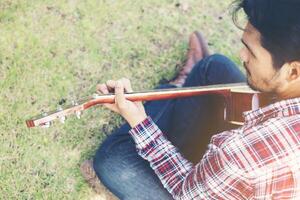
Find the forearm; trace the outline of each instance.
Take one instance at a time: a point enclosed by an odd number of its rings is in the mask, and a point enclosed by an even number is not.
[[[160,130],[152,121],[150,117],[148,118],[133,128],[130,132],[136,144],[137,149],[140,156],[149,161],[152,168],[160,179],[166,189],[172,194],[173,198],[186,200],[193,199],[238,199],[251,198],[252,192],[251,194],[252,188],[250,182],[247,178],[247,174],[236,165],[230,158],[231,153],[226,151],[211,143],[206,153],[200,162],[194,166],[181,155],[177,148],[172,145],[164,136]]]
[[[172,194],[174,198],[179,198],[183,193],[182,189],[182,185],[186,177],[191,171],[193,167],[191,163],[181,156],[177,148],[172,145],[164,136],[158,127],[152,121],[150,117],[146,119],[131,130],[130,133],[135,141],[139,155],[148,161],[155,172],[160,179],[165,188]]]

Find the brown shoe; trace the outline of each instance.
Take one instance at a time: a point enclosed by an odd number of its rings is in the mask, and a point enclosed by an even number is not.
[[[198,40],[200,44],[201,48],[200,50],[198,45],[194,47],[195,51],[194,49],[194,59],[195,63],[199,62],[202,59],[210,55],[208,48],[208,44],[203,35],[198,31],[194,31],[194,33]],[[199,49],[196,50],[196,48],[197,48]]]
[[[109,191],[100,181],[97,176],[93,167],[93,161],[91,160],[87,160],[83,162],[80,167],[80,170],[84,178],[87,182],[93,189],[97,194],[101,194],[105,196],[105,199],[110,200],[118,200],[118,198]]]
[[[177,76],[172,80],[171,80],[170,84],[173,84],[179,87],[183,85],[188,75],[192,70],[195,64],[205,57],[209,56],[208,44],[200,32],[196,31],[195,31],[190,35],[189,40],[189,49],[187,53],[187,58],[185,64],[181,69]]]

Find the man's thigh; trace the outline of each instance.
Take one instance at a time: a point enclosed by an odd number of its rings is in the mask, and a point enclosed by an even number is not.
[[[187,159],[195,163],[197,163],[205,152],[208,144],[212,135],[226,129],[226,124],[224,121],[224,108],[225,104],[223,96],[213,95],[203,95],[201,96],[197,96],[180,99],[177,99],[174,105],[171,122],[171,126],[170,130],[167,134],[168,139],[176,146],[177,146]],[[202,60],[196,64],[186,81],[183,87],[201,86],[230,83],[245,82],[245,77],[235,65],[234,63],[227,58],[221,55],[212,55]]]
[[[94,168],[98,177],[107,188],[120,199],[141,200],[152,200],[155,193],[155,199],[161,199],[163,200],[172,199],[171,196],[161,183],[158,177],[157,177],[147,161],[143,159],[137,154],[134,142],[128,134],[128,137],[124,135],[124,136],[116,138],[109,137],[104,143],[102,147],[98,150],[94,159]]]
[[[163,186],[158,178],[150,166],[148,162],[141,158],[137,153],[134,142],[128,132],[132,128],[126,123],[117,129],[105,139],[98,150],[94,158],[94,168],[98,177],[105,186],[113,193],[121,199],[140,199],[138,200],[147,199],[153,199],[153,194],[155,194],[155,199],[161,199],[163,200],[172,199],[171,196]],[[164,132],[168,132],[169,126],[170,111],[172,111],[174,100],[164,100],[162,101],[155,101],[147,102],[145,106],[146,111]],[[158,88],[169,88],[175,86],[169,85],[163,85]]]

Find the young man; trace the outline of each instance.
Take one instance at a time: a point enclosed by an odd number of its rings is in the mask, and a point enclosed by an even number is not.
[[[243,8],[249,19],[242,38],[244,46],[240,53],[247,75],[246,79],[250,87],[258,91],[270,93],[276,96],[278,101],[266,107],[244,113],[245,123],[242,127],[232,130],[227,130],[222,119],[216,118],[216,113],[220,112],[222,99],[208,95],[183,99],[151,102],[146,103],[145,107],[139,102],[130,102],[124,98],[124,90],[128,92],[132,91],[129,80],[123,79],[115,81],[111,80],[104,84],[99,85],[99,92],[105,94],[113,88],[116,95],[115,104],[105,104],[106,107],[122,115],[128,123],[107,138],[97,152],[94,161],[94,168],[97,175],[105,186],[120,199],[258,199],[300,199],[300,36],[300,0],[240,0],[237,8]],[[246,80],[230,60],[220,55],[207,56],[202,54],[202,58],[193,68],[186,80],[180,76],[172,83],[184,82],[184,87],[199,85],[240,82]],[[203,156],[203,146],[198,144],[209,133],[213,133],[217,130],[224,131],[213,136]]]

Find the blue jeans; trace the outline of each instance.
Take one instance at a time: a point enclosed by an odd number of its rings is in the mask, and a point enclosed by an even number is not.
[[[145,103],[145,108],[147,113],[161,129],[169,140],[176,146],[187,159],[194,163],[200,162],[211,136],[216,133],[225,129],[229,129],[225,125],[223,117],[224,103],[223,97],[215,95],[204,95],[179,99],[153,101]],[[136,151],[134,142],[128,133],[130,126],[126,123],[117,130],[107,137],[98,150],[94,158],[94,168],[98,177],[105,186],[120,199],[131,200],[162,199],[163,200],[172,199],[172,197],[162,185],[160,181],[154,172],[150,167],[149,163],[141,158]],[[196,64],[186,81],[183,87],[200,86],[219,84],[241,82],[245,82],[245,77],[229,59],[221,55],[213,55],[205,58]],[[168,84],[157,87],[160,88],[171,88],[176,86]]]

